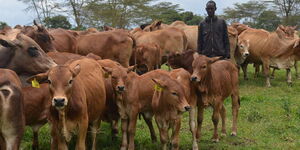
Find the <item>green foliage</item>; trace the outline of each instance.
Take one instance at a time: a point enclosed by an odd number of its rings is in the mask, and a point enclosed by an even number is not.
[[[71,25],[67,18],[67,17],[60,15],[52,17],[47,17],[42,21],[44,22],[46,27],[51,28],[59,28],[70,29],[71,27]]]
[[[274,31],[278,26],[281,22],[281,18],[278,16],[277,15],[275,11],[267,10],[268,11],[263,11],[259,16],[257,19],[257,24],[255,25],[258,29],[259,28],[265,29],[269,31]],[[273,19],[270,19],[271,18]]]
[[[8,26],[6,22],[4,22],[0,21],[0,30],[4,28],[6,26]]]

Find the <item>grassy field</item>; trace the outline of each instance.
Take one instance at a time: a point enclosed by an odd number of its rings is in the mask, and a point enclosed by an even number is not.
[[[204,149],[221,150],[225,149],[232,150],[239,149],[246,150],[250,149],[253,150],[270,149],[274,150],[279,149],[285,149],[289,150],[294,149],[300,149],[300,81],[295,79],[294,70],[293,71],[293,87],[286,86],[285,70],[276,71],[275,79],[271,80],[272,88],[266,88],[265,85],[264,78],[261,74],[257,79],[253,79],[253,68],[249,66],[249,81],[244,81],[240,76],[240,86],[241,108],[239,113],[238,126],[238,137],[230,137],[232,119],[231,112],[231,100],[227,99],[225,103],[227,111],[227,137],[222,137],[219,143],[212,143],[210,139],[211,139],[213,132],[213,125],[211,119],[212,111],[210,108],[206,108],[204,122],[202,129],[202,137],[199,143],[200,149]],[[135,140],[137,150],[153,150],[160,149],[159,143],[151,143],[149,132],[144,120],[139,120],[137,124],[137,130]],[[120,138],[115,141],[111,141],[110,128],[107,123],[102,123],[101,130],[98,135],[98,146],[103,150],[119,150]],[[192,145],[191,139],[191,135],[188,124],[188,113],[184,113],[180,136],[180,149],[185,150],[191,149]],[[45,150],[50,149],[50,139],[49,126],[47,125],[42,128],[40,135],[40,149]],[[26,150],[30,149],[31,145],[32,133],[30,128],[27,128],[22,143],[22,149]],[[71,145],[70,149],[74,149],[74,141]],[[156,133],[159,138],[158,131],[156,127]],[[219,123],[219,129],[221,129],[221,123]],[[118,137],[122,137],[120,133]]]

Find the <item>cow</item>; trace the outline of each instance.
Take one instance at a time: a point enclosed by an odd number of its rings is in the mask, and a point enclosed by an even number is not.
[[[129,32],[132,34],[136,41],[136,45],[138,46],[142,44],[151,43],[157,44],[162,50],[163,51],[163,55],[161,56],[168,56],[169,54],[180,53],[187,49],[187,38],[183,31],[175,27],[170,27],[159,30],[154,30],[156,31],[151,30],[151,32],[145,31],[140,28],[136,28]],[[161,24],[160,23],[162,22],[156,22],[158,23],[154,25],[156,26],[160,26]]]
[[[80,35],[76,32],[74,32],[66,30],[61,28],[56,28],[58,29],[53,29],[49,30],[50,35],[54,38],[53,44],[56,50],[60,52],[64,52],[75,53],[76,49],[76,38]]]
[[[74,59],[78,59],[83,57],[85,57],[77,54],[65,52],[48,52],[47,55],[51,58],[52,58],[55,63],[59,65],[63,65],[64,64],[70,60]]]
[[[198,97],[196,93],[196,89],[195,87],[190,81],[191,74],[187,71],[185,69],[179,68],[181,69],[175,69],[170,72],[170,74],[171,78],[177,80],[182,86],[184,90],[185,96],[186,94],[187,101],[191,107],[190,111],[189,112],[189,122],[190,130],[192,134],[193,141],[193,150],[198,150],[197,137],[196,138],[197,127],[195,122],[196,112],[198,102],[197,101]],[[174,112],[173,112],[173,113],[177,114]]]
[[[156,44],[152,43],[148,43],[146,44],[142,44],[136,47],[133,51],[130,61],[130,65],[137,65],[137,69],[141,74],[155,69],[160,68],[161,63],[161,59],[162,51],[160,47]],[[147,67],[146,70],[141,70],[144,65]]]
[[[49,52],[56,51],[56,50],[53,44],[54,38],[51,34],[49,34],[48,30],[43,26],[42,25],[38,25],[34,19],[34,25],[36,26],[25,26],[21,28],[21,33],[22,33],[33,39],[45,52]]]
[[[203,55],[195,53],[194,55],[193,68],[193,73],[191,77],[191,81],[195,83],[199,92],[200,92],[202,101],[199,102],[198,109],[198,119],[197,138],[199,138],[201,133],[201,129],[203,118],[203,111],[205,107],[209,105],[212,106],[213,110],[212,120],[214,125],[214,133],[212,139],[213,142],[219,142],[218,129],[219,116],[221,116],[222,122],[222,135],[226,135],[225,118],[226,120],[226,112],[224,104],[224,100],[230,95],[232,99],[232,114],[233,118],[232,125],[232,131],[231,135],[236,137],[237,133],[237,121],[240,104],[239,92],[238,88],[239,84],[238,75],[238,70],[236,66],[231,62],[227,60],[222,60],[218,61],[220,57],[209,58]]]
[[[152,102],[152,96],[160,95],[163,100],[159,100],[165,103],[164,106],[168,105],[173,107],[178,111],[182,112],[186,111],[190,109],[190,107],[186,100],[184,93],[183,88],[175,79],[171,79],[167,71],[159,70],[154,70],[140,76],[133,72],[131,72],[127,75],[127,79],[125,85],[126,90],[124,94],[121,107],[119,110],[122,122],[121,124],[122,134],[122,139],[121,150],[127,149],[132,150],[134,149],[134,139],[136,127],[136,123],[137,119],[139,113],[143,113],[145,118],[151,119],[153,115]],[[152,79],[156,80],[164,90],[158,92],[160,93],[155,93],[154,83]],[[166,146],[166,142],[168,142],[165,136],[161,136],[161,141],[165,149]],[[178,144],[176,138],[172,141],[174,148],[178,149]],[[160,129],[165,133],[164,130],[166,130],[165,126],[158,125]],[[159,105],[154,105],[159,107],[154,110],[162,111],[160,103]],[[168,111],[169,106],[162,110],[167,113],[172,113]],[[171,115],[167,115],[168,116],[173,119]],[[156,115],[162,115],[161,113]],[[159,124],[161,122],[157,120]]]
[[[197,51],[195,50],[188,50],[180,54],[174,54],[169,56],[168,64],[174,69],[183,68],[189,72],[190,73],[194,72],[193,71],[192,65],[193,59],[194,61],[193,54]]]
[[[249,53],[250,53],[242,67],[244,71],[244,77],[247,77],[247,64],[250,63],[259,64],[263,64],[263,68],[266,79],[266,86],[269,87],[271,86],[270,81],[270,66],[276,68],[283,69],[287,69],[287,81],[290,86],[292,82],[290,69],[292,65],[294,65],[295,58],[297,58],[298,54],[295,48],[297,47],[297,39],[291,37],[287,37],[286,33],[279,27],[278,27],[275,32],[269,32],[264,30],[249,28],[241,33],[238,38],[241,40],[249,40],[249,46],[250,44]]]
[[[120,116],[118,112],[118,106],[120,106],[118,99],[126,89],[125,88],[125,82],[127,78],[127,74],[131,71],[132,71],[134,67],[133,66],[126,68],[122,67],[119,63],[109,59],[105,59],[96,61],[100,64],[107,75],[105,80],[106,96],[106,106],[103,120],[111,123],[112,131],[112,137],[116,139],[118,132],[118,122],[120,118]]]
[[[40,73],[45,72],[50,68],[57,65],[55,64],[51,58],[50,59],[37,43],[27,36],[21,33],[18,33],[15,38],[11,39],[8,39],[7,36],[1,36],[0,34],[0,68],[5,68],[13,70],[19,75],[25,74],[32,75]]]
[[[93,33],[87,35],[83,35],[78,37],[76,47],[76,51],[75,53],[82,55],[86,55],[89,53],[93,53],[99,56],[104,59],[111,59],[116,61],[123,65],[125,67],[129,67],[129,62],[132,52],[132,51],[135,46],[135,42],[133,38],[129,33],[125,31],[118,30],[116,31],[107,31],[103,32]]]
[[[23,112],[24,107],[23,100],[23,94],[21,88],[21,82],[17,75],[14,71],[7,69],[0,69],[0,125],[0,149],[5,150],[17,150],[19,149],[23,134],[24,130],[25,122],[25,120]]]
[[[76,145],[76,149],[80,149],[84,150],[86,148],[85,143],[86,136],[89,124],[91,125],[92,143],[92,149],[95,149],[96,143],[96,135],[98,127],[99,127],[105,106],[106,96],[104,84],[104,76],[102,68],[95,59],[83,58],[68,62],[62,66],[57,66],[50,69],[49,71],[30,77],[28,81],[36,80],[41,83],[48,82],[51,96],[51,102],[49,118],[51,125],[51,132],[52,138],[51,149],[67,149],[67,142],[69,142],[72,136],[72,132],[76,132],[78,133]]]

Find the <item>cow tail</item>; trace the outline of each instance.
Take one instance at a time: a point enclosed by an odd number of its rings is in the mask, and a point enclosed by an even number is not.
[[[238,97],[238,102],[239,106],[241,106],[240,103],[240,97]]]

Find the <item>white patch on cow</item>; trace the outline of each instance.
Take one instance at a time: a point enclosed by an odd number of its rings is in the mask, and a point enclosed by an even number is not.
[[[7,149],[12,149],[15,143],[16,137],[16,132],[14,128],[12,128],[12,123],[9,121],[8,117],[8,113],[10,106],[9,104],[11,96],[13,95],[13,91],[9,86],[5,85],[0,88],[0,97],[2,101],[2,113],[0,123],[0,128],[3,136],[6,142]],[[9,91],[9,95],[7,97],[1,92],[2,90],[6,90]]]

